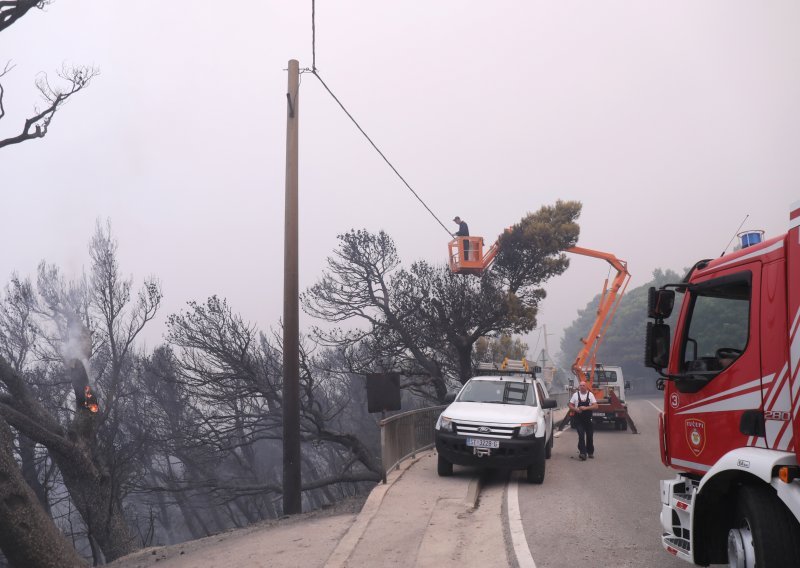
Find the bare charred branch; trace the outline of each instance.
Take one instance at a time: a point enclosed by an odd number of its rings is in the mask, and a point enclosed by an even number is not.
[[[40,75],[36,82],[37,87],[46,105],[43,110],[35,109],[35,114],[31,117],[26,119],[21,134],[0,140],[0,148],[45,136],[55,114],[73,95],[87,87],[91,81],[99,72],[96,68],[87,66],[69,67],[65,65],[57,74],[65,82],[65,86],[52,86],[46,74]],[[2,90],[0,86],[0,110],[2,110]]]
[[[50,4],[54,0],[5,0],[0,2],[0,32],[7,28],[24,16],[27,12],[33,8],[43,9],[46,5]]]

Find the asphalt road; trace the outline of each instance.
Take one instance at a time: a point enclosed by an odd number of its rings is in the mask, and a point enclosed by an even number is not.
[[[665,552],[661,545],[659,480],[673,477],[675,472],[661,465],[657,441],[657,417],[661,399],[638,399],[629,400],[629,408],[640,434],[610,429],[595,430],[596,459],[583,462],[577,459],[577,433],[569,427],[557,438],[552,457],[547,463],[546,478],[542,485],[530,485],[522,481],[518,486],[519,506],[525,535],[530,552],[537,568],[588,567],[606,566],[640,568],[675,568],[689,566]],[[504,483],[503,475],[497,474],[488,483]],[[509,483],[517,483],[518,476],[514,475]]]

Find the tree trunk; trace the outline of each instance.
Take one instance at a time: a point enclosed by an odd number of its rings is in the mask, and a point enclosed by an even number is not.
[[[51,514],[50,505],[48,501],[46,489],[40,481],[36,466],[35,449],[36,443],[25,435],[19,434],[18,439],[21,461],[22,461],[21,468],[23,476],[28,485],[32,488],[44,510],[49,515]]]
[[[459,381],[464,385],[472,376],[472,343],[467,343],[465,340],[462,344],[460,341],[457,346],[459,370]]]
[[[35,494],[25,481],[12,454],[12,433],[5,421],[0,416],[0,548],[12,566],[35,568],[66,568],[87,566],[86,562],[82,559],[64,537],[41,507]]]
[[[100,470],[91,458],[88,449],[78,446],[71,456],[54,453],[53,458],[60,470],[65,484],[74,503],[86,525],[90,536],[96,540],[108,562],[135,551],[138,547],[130,531],[112,487],[112,480],[108,473]]]

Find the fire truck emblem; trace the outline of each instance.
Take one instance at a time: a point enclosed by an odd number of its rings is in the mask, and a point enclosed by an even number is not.
[[[706,442],[706,433],[705,424],[702,420],[694,419],[687,419],[685,423],[686,439],[689,447],[695,456],[699,456],[703,452]]]

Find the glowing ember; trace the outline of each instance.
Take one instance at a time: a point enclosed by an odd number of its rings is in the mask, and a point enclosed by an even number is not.
[[[83,406],[93,413],[97,413],[99,410],[99,406],[96,398],[92,391],[90,386],[86,385],[84,388],[84,397]]]

